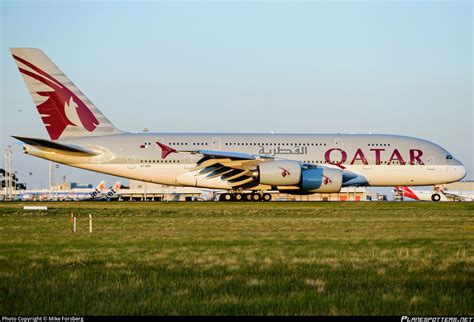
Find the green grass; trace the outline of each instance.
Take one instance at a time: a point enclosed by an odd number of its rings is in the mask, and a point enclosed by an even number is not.
[[[102,203],[91,203],[49,203],[49,210],[43,212],[23,211],[23,204],[0,203],[0,315],[199,315],[203,314],[314,315],[474,315],[474,216],[474,203]],[[78,215],[78,233],[72,234],[69,219],[70,209]],[[94,233],[88,234],[88,213],[94,216]]]

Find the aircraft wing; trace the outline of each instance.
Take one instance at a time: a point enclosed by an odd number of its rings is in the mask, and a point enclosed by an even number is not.
[[[233,188],[238,188],[245,189],[255,187],[259,185],[252,175],[258,164],[276,159],[271,156],[226,151],[208,150],[177,150],[157,142],[162,149],[162,157],[164,158],[170,153],[183,153],[194,154],[203,156],[197,163],[196,167],[192,169],[200,175],[204,175],[209,179],[219,177],[224,181],[228,181]]]
[[[205,150],[196,150],[198,151],[188,153],[204,155],[198,162],[194,170],[199,170],[199,175],[204,175],[209,179],[219,177],[224,181],[228,181],[233,188],[237,188],[246,189],[258,186],[259,184],[253,177],[253,172],[256,168],[258,164],[274,160],[274,157],[233,152]]]
[[[211,150],[177,150],[167,146],[159,142],[155,142],[162,148],[162,158],[166,158],[170,153],[184,153],[202,155],[202,158],[197,163],[193,170],[198,172],[199,175],[204,175],[209,179],[220,177],[221,180],[229,182],[230,186],[235,189],[247,189],[254,188],[260,185],[258,181],[254,178],[253,174],[259,164],[266,162],[274,161],[276,157],[272,156],[259,154],[252,154],[236,152]],[[358,178],[358,174],[348,171],[342,171],[344,184]],[[285,160],[282,157],[277,160]]]
[[[44,139],[36,138],[21,137],[17,136],[12,136],[12,137],[36,148],[41,150],[54,152],[64,154],[82,156],[86,157],[89,156],[94,156],[99,154],[92,151],[76,145],[60,143]]]
[[[196,150],[194,151],[182,151],[184,152],[203,155],[203,158],[198,161],[195,170],[202,169],[207,169],[212,166],[218,164],[222,164],[228,167],[237,168],[247,169],[255,166],[262,162],[273,161],[275,157],[268,156],[234,152],[223,151],[203,150]]]
[[[244,153],[236,152],[221,151],[205,150],[189,150],[187,151],[181,151],[183,152],[187,152],[193,154],[200,154],[204,155],[209,158],[228,158],[246,160],[254,160],[256,159],[256,155]]]

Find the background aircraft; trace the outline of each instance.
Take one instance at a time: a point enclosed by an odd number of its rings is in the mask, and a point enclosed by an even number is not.
[[[474,191],[449,191],[440,187],[436,187],[432,190],[415,190],[410,188],[406,186],[402,187],[394,187],[394,192],[398,193],[398,194],[415,200],[426,201],[474,201]]]
[[[106,187],[105,185],[105,181],[101,181],[95,189],[74,189],[68,192],[57,192],[56,197],[58,201],[73,201],[90,200],[98,198],[102,194]]]
[[[93,199],[96,200],[109,200],[113,198],[118,198],[120,195],[121,186],[121,182],[119,181],[117,181],[106,193],[102,193],[97,197]]]
[[[112,188],[106,191],[105,181],[101,181],[95,189],[74,189],[67,191],[58,191],[52,192],[49,190],[31,190],[23,191],[19,190],[15,192],[14,199],[20,201],[79,201],[106,200],[117,197],[121,187],[121,182],[116,182]]]

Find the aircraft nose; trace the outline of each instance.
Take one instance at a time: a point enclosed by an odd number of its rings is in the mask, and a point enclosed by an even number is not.
[[[463,179],[465,176],[466,178],[467,172],[466,168],[462,165],[459,167],[460,173],[460,178],[459,180]]]
[[[462,179],[467,175],[467,171],[464,165],[460,161],[456,159],[456,164],[454,167],[454,172],[457,179],[455,180],[458,181]]]

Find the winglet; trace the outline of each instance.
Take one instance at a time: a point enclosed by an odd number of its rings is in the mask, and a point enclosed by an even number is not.
[[[177,152],[176,150],[166,145],[159,142],[156,142],[158,146],[162,149],[162,159],[164,159],[171,153]]]

